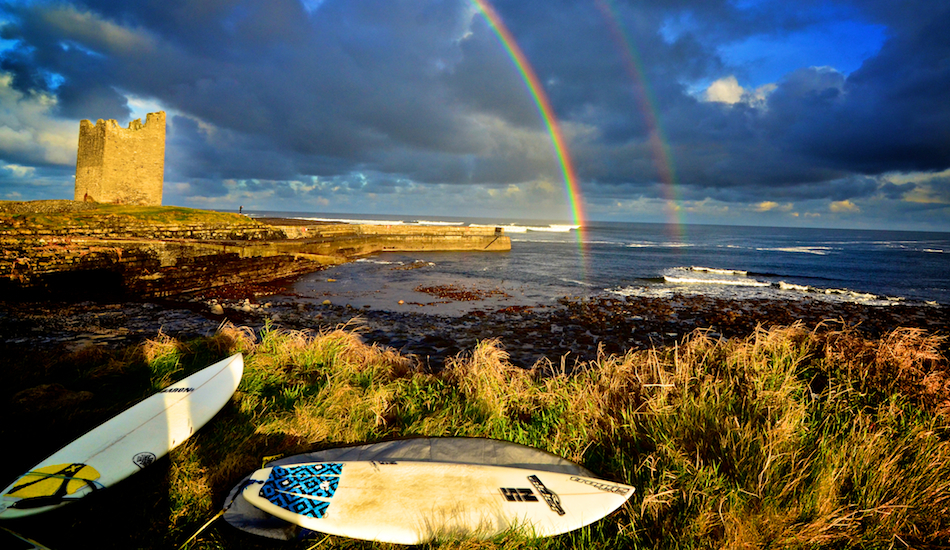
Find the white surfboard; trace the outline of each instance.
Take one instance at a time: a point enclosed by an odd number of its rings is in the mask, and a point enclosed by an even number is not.
[[[238,385],[243,373],[243,356],[239,353],[212,365],[170,386],[138,403],[77,439],[21,475],[0,493],[0,518],[11,518],[47,511],[79,499],[94,491],[110,486],[144,468],[183,442],[208,421],[228,402]]]
[[[490,537],[512,529],[536,536],[548,536],[571,531],[600,519],[622,506],[634,492],[634,487],[590,477],[520,468],[438,462],[370,462],[321,462],[260,469],[252,475],[243,493],[244,499],[267,513],[314,531],[360,539],[403,544],[419,544],[438,537]]]

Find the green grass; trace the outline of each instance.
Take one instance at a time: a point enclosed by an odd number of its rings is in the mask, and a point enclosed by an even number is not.
[[[13,214],[0,212],[0,224],[23,224],[31,226],[55,227],[68,225],[97,227],[105,224],[140,223],[164,225],[181,224],[246,224],[254,222],[248,218],[235,213],[219,212],[172,206],[138,206],[103,204],[95,204],[92,209],[67,212],[43,213],[27,213]]]
[[[19,388],[53,378],[72,390],[91,391],[96,397],[59,414],[68,434],[95,426],[96,419],[232,352],[245,352],[246,374],[233,400],[210,424],[156,465],[95,497],[42,516],[9,525],[55,548],[90,539],[100,548],[178,547],[220,509],[230,488],[269,457],[411,435],[489,437],[531,445],[574,460],[603,477],[637,486],[637,493],[621,510],[587,528],[559,537],[534,540],[512,535],[487,541],[455,540],[433,542],[427,548],[479,549],[550,548],[889,548],[950,546],[950,386],[945,339],[919,330],[899,329],[878,340],[865,340],[852,331],[825,326],[811,331],[797,324],[727,341],[696,332],[676,347],[602,357],[570,375],[547,363],[528,371],[510,365],[499,341],[486,341],[451,361],[441,374],[425,373],[413,359],[363,342],[348,329],[305,334],[267,326],[259,338],[247,330],[224,326],[215,337],[181,343],[164,335],[134,349],[111,352],[87,350],[75,355],[24,359],[14,378]],[[190,548],[390,548],[386,545],[323,536],[279,544],[237,530],[218,519]],[[33,416],[13,414],[4,429],[5,442],[44,432]],[[19,471],[46,456],[26,446],[4,471]],[[72,439],[51,430],[52,448]],[[51,532],[51,521],[65,528]],[[36,372],[21,373],[31,363]]]

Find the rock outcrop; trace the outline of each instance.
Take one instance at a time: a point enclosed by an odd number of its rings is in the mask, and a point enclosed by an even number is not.
[[[0,203],[0,299],[55,297],[72,299],[89,297],[150,298],[193,293],[227,285],[264,283],[296,276],[380,251],[510,250],[510,239],[496,228],[389,226],[334,224],[303,224],[282,220],[261,221],[239,215],[168,207],[141,208],[98,205],[94,208],[70,207],[69,201],[40,201],[31,212],[30,203]]]

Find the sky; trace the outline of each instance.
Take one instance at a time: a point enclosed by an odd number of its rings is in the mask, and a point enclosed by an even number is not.
[[[588,220],[950,231],[950,21],[950,3],[938,0],[373,0],[176,0],[0,1],[0,200],[71,199],[73,193],[79,120],[116,119],[122,125],[159,109],[167,112],[164,204],[199,208],[506,218],[518,220]]]

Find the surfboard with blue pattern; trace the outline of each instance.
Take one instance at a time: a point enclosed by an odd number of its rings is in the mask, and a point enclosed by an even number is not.
[[[599,479],[525,468],[423,461],[340,461],[277,466],[254,471],[242,493],[243,499],[266,513],[314,531],[360,539],[403,544],[417,544],[441,537],[493,537],[512,529],[536,536],[548,536],[576,529],[604,517],[624,504],[635,491],[631,486]]]
[[[271,475],[275,477],[304,478],[314,476],[341,476],[343,463],[315,463],[313,464],[308,464],[283,467],[278,466],[273,469]]]
[[[278,507],[307,517],[318,518],[324,517],[329,507],[329,501],[319,499],[332,499],[339,486],[339,477],[342,472],[342,463],[320,463],[300,466],[273,468],[267,479],[260,488],[260,496]]]
[[[330,503],[326,501],[297,494],[283,492],[275,489],[271,486],[264,485],[261,489],[260,495],[268,501],[282,509],[289,511],[302,516],[313,518],[322,518],[325,516]]]

